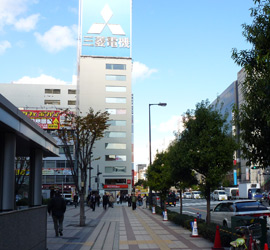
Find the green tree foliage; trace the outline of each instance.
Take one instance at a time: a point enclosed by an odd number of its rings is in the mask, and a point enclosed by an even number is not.
[[[91,156],[96,141],[101,139],[104,135],[104,131],[110,126],[107,123],[109,116],[108,112],[101,112],[99,111],[95,113],[91,107],[88,113],[84,116],[76,115],[68,110],[64,111],[65,117],[65,126],[58,131],[58,135],[62,142],[64,146],[64,151],[71,169],[73,178],[77,189],[79,193],[80,197],[80,226],[85,226],[85,216],[84,205],[86,190],[85,186],[87,178],[87,174],[93,160]],[[69,145],[74,145],[75,159],[71,152]]]
[[[179,190],[180,190],[180,214],[182,214],[183,207],[182,204],[182,192],[187,188],[193,185],[197,184],[197,179],[194,172],[186,161],[184,146],[184,145],[181,139],[181,136],[177,136],[177,138],[169,145],[168,149],[168,153],[167,157],[169,166],[170,166],[171,172],[171,177],[175,187]]]
[[[245,102],[236,111],[236,123],[240,128],[241,132],[240,133],[242,156],[247,160],[247,165],[258,165],[263,168],[264,168],[270,165],[270,83],[270,0],[254,0],[256,7],[251,9],[251,17],[253,17],[253,21],[251,25],[243,24],[243,35],[247,42],[251,44],[252,48],[248,50],[242,50],[238,52],[236,48],[233,51],[232,57],[237,64],[243,67],[246,75],[246,77],[241,87]]]
[[[163,206],[163,202],[165,201],[170,189],[173,185],[173,180],[171,174],[171,169],[168,163],[167,158],[167,152],[160,152],[162,153],[157,153],[154,161],[152,165],[148,167],[147,172],[148,181],[147,182],[148,186],[153,190],[157,192],[160,192],[161,202],[161,206]]]
[[[208,101],[203,101],[196,105],[196,110],[188,110],[185,115],[184,124],[184,130],[181,134],[181,145],[184,159],[182,159],[186,166],[194,170],[202,176],[202,182],[200,185],[207,201],[207,212],[208,224],[210,221],[210,190],[219,186],[222,180],[228,171],[232,170],[233,166],[233,156],[234,152],[237,148],[237,144],[232,136],[228,134],[228,125],[226,122],[226,116],[223,116],[220,111],[215,109]]]

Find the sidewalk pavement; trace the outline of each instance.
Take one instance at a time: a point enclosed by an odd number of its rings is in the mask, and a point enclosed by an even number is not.
[[[63,236],[59,237],[55,237],[55,230],[54,232],[52,217],[48,215],[47,232],[47,246],[48,250],[100,250],[109,250],[128,249],[133,250],[146,249],[159,250],[178,249],[193,250],[198,249],[211,250],[214,245],[213,243],[201,237],[191,237],[190,231],[169,221],[163,221],[163,217],[152,213],[149,209],[145,209],[137,206],[137,210],[132,210],[132,208],[127,206],[127,202],[122,204],[114,204],[114,208],[107,208],[105,211],[102,206],[98,207],[93,211],[87,206],[85,207],[86,223],[85,227],[79,227],[80,207],[68,206],[65,215]]]

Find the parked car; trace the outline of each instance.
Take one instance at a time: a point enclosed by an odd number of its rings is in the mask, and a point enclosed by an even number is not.
[[[201,198],[201,191],[193,191],[192,190],[191,195],[193,199],[197,199]]]
[[[213,195],[213,200],[219,200],[217,201],[224,200],[228,200],[227,194],[226,194],[224,190],[214,190]]]
[[[71,205],[73,203],[72,196],[70,193],[66,193],[62,194],[62,196],[64,199],[66,203],[66,204]]]
[[[225,188],[224,190],[227,195],[228,199],[229,200],[234,199],[238,199],[239,197],[239,189],[236,187],[225,187]]]
[[[176,206],[176,197],[175,193],[170,193],[167,198],[166,201],[166,205],[169,206]]]
[[[235,201],[230,201],[222,202],[216,205],[215,208],[210,210],[210,216],[211,222],[221,225],[229,227],[231,227],[231,217],[234,216],[252,216],[257,217],[266,216],[270,216],[270,210],[259,202],[255,200],[233,200]]]
[[[183,198],[190,199],[191,199],[191,192],[184,192],[183,197]]]

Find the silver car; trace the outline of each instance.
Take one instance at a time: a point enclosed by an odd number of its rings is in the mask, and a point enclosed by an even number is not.
[[[270,216],[270,210],[259,202],[254,200],[236,200],[234,201],[230,201],[218,203],[215,208],[210,210],[210,216],[211,222],[225,226],[230,227],[231,227],[231,216],[245,216],[243,215],[260,217],[263,216]]]

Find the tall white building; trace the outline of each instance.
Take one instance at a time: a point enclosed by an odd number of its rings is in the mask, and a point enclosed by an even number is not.
[[[93,158],[100,157],[100,160],[93,162],[91,176],[95,177],[98,170],[102,173],[98,182],[102,185],[98,188],[109,192],[120,193],[130,193],[132,189],[133,149],[132,97],[131,78],[132,67],[131,48],[131,18],[132,2],[129,0],[102,0],[98,1],[90,0],[81,0],[81,36],[79,48],[77,104],[78,110],[85,115],[91,106],[96,111],[107,111],[110,115],[109,127],[105,134],[105,137],[96,143],[93,152]],[[91,189],[94,190],[97,185],[92,178],[91,181]]]
[[[132,66],[131,51],[131,10],[132,4],[130,0],[80,0],[80,15],[81,19],[80,26],[81,34],[78,46],[78,86],[73,85],[21,84],[0,84],[0,93],[10,100],[14,105],[23,110],[30,111],[25,113],[46,129],[57,129],[57,125],[60,120],[56,113],[67,108],[73,111],[80,111],[83,116],[88,112],[89,108],[93,108],[95,112],[100,111],[106,111],[110,114],[109,127],[103,138],[95,144],[92,157],[97,159],[92,164],[91,174],[87,184],[88,191],[110,192],[115,195],[119,193],[125,194],[131,192],[133,180],[133,119],[131,79]],[[53,184],[60,185],[64,182],[66,188],[74,188],[68,165],[60,145],[60,158],[48,158],[44,159],[43,183],[45,188]],[[50,119],[49,115],[54,116]],[[49,113],[45,111],[53,111]]]

